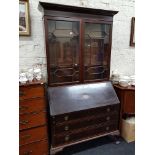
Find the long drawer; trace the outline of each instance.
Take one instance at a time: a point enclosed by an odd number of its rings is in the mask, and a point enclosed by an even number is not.
[[[97,108],[86,110],[71,113],[55,116],[53,116],[52,121],[52,122],[56,124],[56,125],[60,123],[67,123],[73,120],[80,119],[82,119],[89,116],[101,114],[108,114],[116,112],[118,113],[119,111],[119,104],[114,104],[116,105],[110,105],[98,108]]]
[[[104,124],[104,123],[97,126],[93,126],[88,128],[86,128],[83,130],[77,130],[76,132],[64,135],[60,135],[56,136],[53,137],[52,145],[54,146],[58,146],[64,144],[66,144],[74,142],[85,139],[100,135],[104,135],[104,134],[112,132],[118,130],[118,121],[112,121],[109,123]]]
[[[19,103],[19,112],[20,114],[27,113],[35,112],[43,110],[47,107],[44,106],[46,106],[45,102],[45,98],[37,98],[33,99],[21,100]]]
[[[90,126],[100,124],[104,122],[105,123],[111,121],[115,121],[113,120],[117,121],[119,117],[119,114],[118,113],[115,113],[111,114],[104,114],[100,115],[102,114],[96,116],[86,117],[82,119],[82,122],[80,118],[80,120],[71,121],[66,124],[59,124],[54,127],[53,128],[53,134],[61,134],[65,133],[74,132],[74,130],[85,128]]]
[[[19,98],[20,100],[33,98],[42,97],[44,96],[44,89],[43,85],[37,85],[33,86],[29,86],[25,87],[24,86],[19,88]]]
[[[32,128],[34,129],[29,129],[24,131],[20,131],[19,136],[19,143],[20,145],[24,145],[30,143],[44,139],[47,139],[47,126],[40,126],[42,127]]]
[[[46,124],[46,111],[39,111],[41,112],[36,112],[27,114],[23,114],[19,115],[19,128],[20,130],[29,128],[34,127],[35,127]]]
[[[19,154],[22,155],[48,155],[48,144],[47,140],[44,140],[37,142],[21,146],[20,146],[19,150]]]

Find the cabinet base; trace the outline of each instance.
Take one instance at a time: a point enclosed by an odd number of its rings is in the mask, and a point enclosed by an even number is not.
[[[118,129],[117,131],[116,131],[102,135],[104,134],[101,135],[98,135],[93,137],[84,139],[85,140],[80,140],[76,142],[71,142],[73,143],[63,145],[58,147],[53,147],[51,144],[50,155],[54,155],[58,153],[59,152],[60,152],[66,147],[77,144],[91,140],[101,137],[103,137],[108,135],[115,136],[113,137],[121,135],[120,134],[119,130]],[[117,138],[116,140],[116,145],[117,143]]]

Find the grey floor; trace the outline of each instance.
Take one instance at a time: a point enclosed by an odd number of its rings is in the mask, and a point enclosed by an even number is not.
[[[119,138],[120,144],[116,144],[113,138],[106,136],[108,137],[98,138],[98,139],[83,143],[68,147],[63,150],[63,152],[57,154],[60,155],[134,155],[135,153],[135,142],[127,143],[121,138]]]

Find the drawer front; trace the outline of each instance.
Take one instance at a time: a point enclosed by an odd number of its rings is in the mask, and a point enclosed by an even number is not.
[[[20,130],[29,128],[34,127],[35,127],[46,124],[46,112],[44,111],[39,111],[41,112],[36,112],[27,114],[23,114],[19,115],[19,128]]]
[[[94,116],[87,118],[86,116],[86,120],[84,117],[82,120],[81,122],[81,120],[69,122],[66,124],[60,124],[55,126],[53,131],[55,135],[56,134],[59,134],[71,132],[74,132],[74,130],[85,128],[93,125],[97,125],[103,123],[107,123],[111,121],[118,121],[119,117],[119,113],[115,113],[117,114],[109,114]]]
[[[24,86],[19,88],[19,98],[20,100],[34,98],[39,97],[43,97],[44,95],[44,89],[43,85],[36,85],[34,86],[30,86],[24,87]]]
[[[19,155],[48,155],[48,144],[47,140],[43,140],[38,142],[37,142],[21,146],[20,145],[19,151]]]
[[[54,138],[53,140],[53,144],[51,145],[56,146],[57,146],[66,144],[78,141],[83,140],[87,138],[91,138],[95,136],[107,134],[114,131],[118,130],[118,122],[111,122],[111,124],[102,124],[97,126],[93,126],[89,128],[87,128],[84,130],[80,130],[73,133],[64,135],[56,136],[52,137]]]
[[[23,100],[19,102],[19,112],[20,114],[27,113],[35,112],[43,110],[46,108],[45,105],[46,107],[45,100],[44,98],[37,98],[35,99]]]
[[[22,145],[23,145],[37,141],[45,139],[47,139],[47,126],[41,126],[43,127],[38,127],[33,129],[29,129],[24,131],[21,131],[19,134],[19,144]]]
[[[55,116],[53,119],[53,122],[57,123],[55,124],[63,123],[67,123],[73,120],[79,119],[80,120],[86,117],[94,115],[107,114],[116,113],[114,112],[118,113],[119,111],[119,104],[114,104],[116,105],[109,105],[104,107],[100,107],[98,108],[85,110],[77,112],[75,112],[67,114]]]

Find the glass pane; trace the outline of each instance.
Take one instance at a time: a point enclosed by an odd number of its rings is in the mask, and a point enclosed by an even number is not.
[[[106,24],[99,24],[85,23],[85,39],[84,58],[84,79],[87,80],[93,80],[102,79],[106,77],[108,68],[108,63],[109,41],[109,37],[110,25]]]
[[[49,49],[50,69],[50,75],[52,83],[57,83],[72,82],[79,81],[79,22],[62,21],[50,20],[48,22],[48,35]]]

